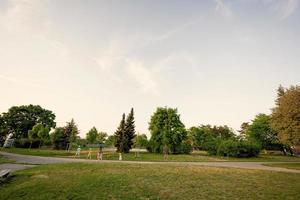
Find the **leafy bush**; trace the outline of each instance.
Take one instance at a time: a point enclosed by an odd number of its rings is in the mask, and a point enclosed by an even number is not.
[[[210,142],[206,144],[207,151],[212,155],[224,156],[233,157],[257,157],[261,149],[261,146],[256,142],[255,141],[241,140],[227,139],[229,140],[220,140],[216,139],[216,140]]]
[[[190,141],[186,140],[187,141],[183,141],[180,146],[180,153],[185,154],[189,154],[191,153],[193,149],[192,145]]]
[[[22,138],[22,139],[15,140],[14,143],[14,147],[21,148],[29,148],[31,144],[31,148],[39,148],[41,140],[40,139],[36,139],[30,140],[26,138]],[[32,141],[32,145],[31,143]]]

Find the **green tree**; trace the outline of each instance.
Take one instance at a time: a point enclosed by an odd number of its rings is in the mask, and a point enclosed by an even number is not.
[[[151,117],[149,124],[149,130],[151,134],[150,144],[152,151],[158,153],[162,153],[166,146],[170,151],[170,152],[174,154],[176,153],[180,153],[180,148],[182,141],[187,138],[187,133],[184,124],[180,121],[180,116],[177,112],[177,109],[159,107],[154,113]]]
[[[117,152],[121,153],[125,152],[125,149],[124,148],[126,140],[125,135],[125,114],[123,113],[121,122],[120,122],[119,126],[116,131],[114,135],[115,137],[115,147],[117,148]]]
[[[86,137],[87,141],[91,144],[95,144],[97,140],[98,134],[98,132],[96,128],[94,127],[93,126],[86,135]]]
[[[134,116],[134,112],[133,108],[132,108],[129,114],[126,119],[125,123],[124,136],[124,152],[127,153],[129,152],[132,147],[133,143],[133,139],[135,136],[135,131]]]
[[[194,148],[202,150],[207,150],[208,147],[212,144],[214,140],[218,139],[219,140],[223,140],[228,139],[235,138],[235,135],[232,129],[225,125],[226,126],[217,126],[205,125],[201,125],[197,127],[191,127],[188,131],[188,135]]]
[[[66,149],[66,138],[64,132],[64,128],[62,127],[57,127],[50,135],[51,140],[53,147],[53,149]]]
[[[37,125],[33,126],[32,130],[29,130],[28,133],[28,138],[31,142],[30,149],[33,141],[34,140],[39,140],[39,148],[42,144],[42,143],[48,140],[49,140],[50,136],[49,135],[50,130],[48,126],[45,126],[41,124],[35,124]]]
[[[9,109],[8,112],[2,114],[2,120],[0,121],[0,125],[2,132],[5,132],[5,134],[12,133],[14,134],[14,138],[20,139],[21,138],[27,138],[28,136],[28,131],[32,129],[34,125],[39,124],[41,124],[50,128],[55,128],[56,124],[54,120],[55,120],[55,114],[51,111],[45,109],[38,105],[24,105],[20,106],[14,106]]]
[[[245,139],[248,131],[249,125],[250,127],[249,122],[243,122],[241,125],[241,127],[239,131],[238,131],[240,135],[239,135],[241,139]]]
[[[289,88],[283,88],[281,85],[278,89],[276,104],[275,108],[272,109],[271,122],[272,127],[278,134],[278,138],[281,143],[290,147],[293,148],[298,145],[300,145],[300,86],[296,85]]]
[[[144,134],[138,134],[134,137],[133,142],[133,146],[136,148],[147,148],[148,144],[147,136]]]
[[[263,114],[259,114],[257,115],[256,115],[254,120],[252,120],[252,122],[247,129],[247,133],[246,131],[247,137],[248,137],[255,140],[261,144],[262,148],[267,149],[271,149],[273,145],[278,143],[276,132],[272,129],[271,124],[271,118],[269,115]]]
[[[1,147],[4,143],[7,135],[8,135],[8,131],[7,131],[5,126],[4,121],[1,114],[0,115],[0,145]]]
[[[69,143],[69,150],[74,142],[75,143],[78,137],[79,131],[77,126],[74,120],[75,119],[71,119],[71,121],[69,122],[67,122],[66,126],[64,128],[64,133],[66,141],[65,142]]]
[[[104,132],[100,131],[99,133],[98,131],[97,141],[101,144],[105,143],[107,139],[108,135],[106,132]]]
[[[105,146],[110,147],[115,146],[115,142],[116,138],[115,140],[115,135],[112,135],[108,136],[108,137],[105,142]]]

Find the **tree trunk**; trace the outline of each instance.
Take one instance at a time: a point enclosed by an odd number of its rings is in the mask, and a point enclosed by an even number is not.
[[[285,147],[283,145],[281,148],[284,155],[285,156],[287,156],[287,152]]]
[[[32,144],[32,140],[30,143],[29,149],[31,149]]]

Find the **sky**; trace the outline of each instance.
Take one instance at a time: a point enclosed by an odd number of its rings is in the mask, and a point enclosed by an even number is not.
[[[257,113],[269,114],[276,97],[276,90],[280,84],[286,87],[300,83],[300,0],[174,0],[88,0],[0,0],[0,113],[5,112],[13,105],[37,104],[56,113],[57,126],[62,126],[73,117],[81,132],[82,138],[93,125],[99,130],[113,134],[120,122],[122,113],[129,113],[132,106],[135,110],[136,132],[149,134],[148,125],[151,116],[157,107],[168,107],[177,108],[183,122],[187,128],[202,124],[227,125],[238,131],[241,123],[251,121]]]

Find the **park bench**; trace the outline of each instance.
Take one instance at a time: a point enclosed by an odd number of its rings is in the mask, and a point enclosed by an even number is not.
[[[0,170],[0,178],[5,178],[9,175],[11,171],[8,169],[3,169],[5,170]]]

